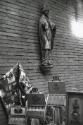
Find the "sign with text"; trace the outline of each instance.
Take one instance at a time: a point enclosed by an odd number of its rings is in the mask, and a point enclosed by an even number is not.
[[[65,83],[60,81],[51,81],[49,82],[48,83],[48,88],[49,94],[65,94]]]

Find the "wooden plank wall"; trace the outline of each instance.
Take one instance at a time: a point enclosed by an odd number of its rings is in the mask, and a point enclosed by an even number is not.
[[[83,87],[82,82],[83,84],[83,42],[82,44],[83,39],[79,39],[73,35],[72,34],[70,27],[71,27],[71,20],[74,16],[74,9],[72,5],[73,4],[67,4],[66,0],[47,0],[47,4],[48,4],[50,9],[51,9],[50,13],[50,17],[53,22],[55,22],[57,30],[54,44],[53,55],[54,66],[49,73],[45,74],[42,73],[39,67],[40,67],[40,54],[39,47],[38,26],[38,22],[40,15],[40,9],[42,1],[43,0],[0,0],[0,76],[1,76],[6,73],[9,69],[19,61],[21,63],[33,86],[38,87],[40,91],[47,93],[48,91],[48,81],[51,80],[53,75],[59,75],[61,80],[65,82],[67,90],[69,90],[73,87],[76,87],[81,90]]]
[[[58,0],[57,1],[51,0],[51,1],[49,0],[49,4],[52,9],[51,16],[51,18],[55,21],[57,29],[54,48],[53,54],[54,56],[54,65],[55,65],[52,71],[53,75],[54,74],[58,73],[60,77],[61,80],[65,81],[66,86],[66,90],[68,91],[74,90],[78,89],[79,91],[83,91],[83,58],[83,38],[78,37],[73,34],[71,25],[73,20],[75,20],[75,15],[76,9],[75,11],[76,5],[75,0],[74,1],[68,0],[70,1]],[[76,13],[78,13],[78,19],[81,20],[82,20],[83,15],[82,12],[81,14],[82,10],[81,11],[77,10],[80,11]],[[82,3],[81,4],[82,6]],[[82,22],[83,24],[83,21]]]

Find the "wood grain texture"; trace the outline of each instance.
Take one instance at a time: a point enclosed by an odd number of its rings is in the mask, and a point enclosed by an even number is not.
[[[0,77],[4,74],[11,68],[19,61],[23,66],[23,67],[33,86],[38,87],[41,92],[48,93],[48,81],[52,79],[53,75],[59,75],[61,80],[65,82],[66,86],[66,90],[68,91],[75,87],[80,90],[82,90],[83,88],[83,40],[76,37],[72,34],[71,29],[71,20],[73,19],[74,15],[74,9],[72,5],[70,4],[66,4],[65,0],[47,0],[47,3],[50,9],[51,9],[50,14],[50,18],[56,25],[56,34],[54,44],[53,52],[53,56],[54,66],[52,70],[46,74],[42,73],[40,69],[40,50],[39,43],[38,24],[39,18],[41,14],[40,12],[40,8],[43,0],[0,0]],[[82,14],[80,14],[80,17],[82,17]]]

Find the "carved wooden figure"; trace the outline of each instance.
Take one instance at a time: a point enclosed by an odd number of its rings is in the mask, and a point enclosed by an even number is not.
[[[50,59],[51,55],[51,52],[53,48],[54,39],[56,31],[56,27],[55,24],[50,21],[49,16],[49,10],[47,6],[45,4],[42,9],[42,14],[39,21],[39,28],[40,42],[41,47],[42,59],[42,65],[45,66],[50,67],[52,64],[52,60]]]

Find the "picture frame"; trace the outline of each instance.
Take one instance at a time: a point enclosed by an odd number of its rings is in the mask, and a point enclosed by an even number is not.
[[[83,93],[81,92],[68,92],[67,95],[67,125],[82,125],[83,123],[83,117],[82,119],[83,113]]]

